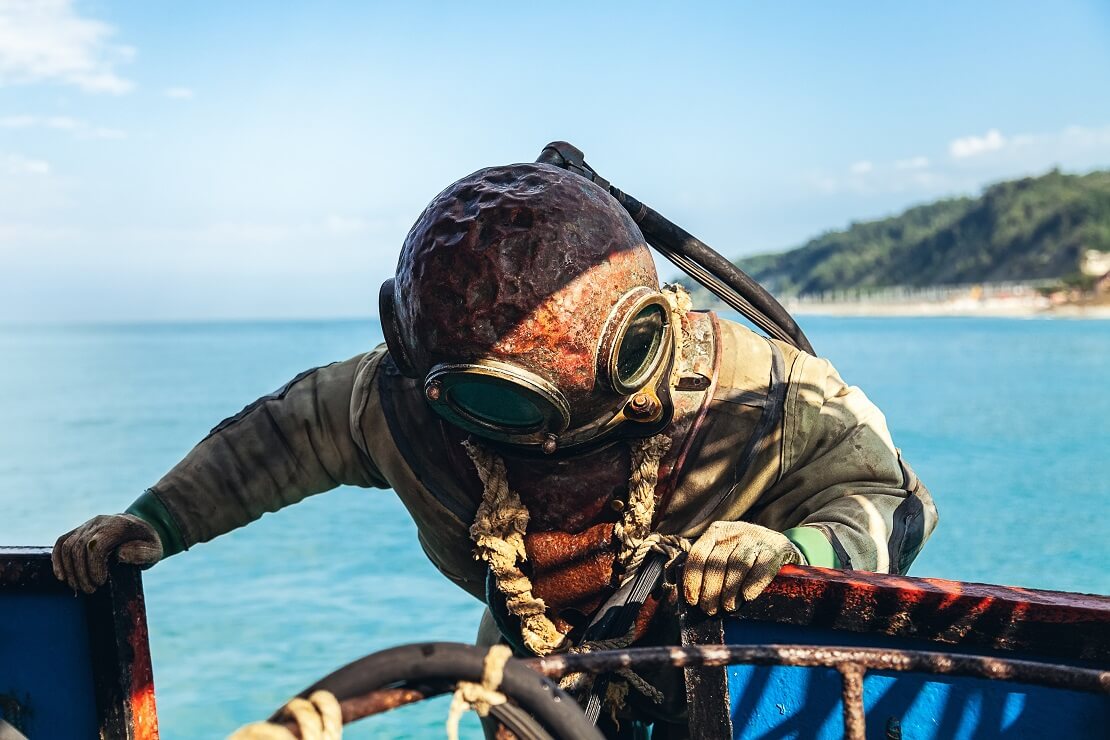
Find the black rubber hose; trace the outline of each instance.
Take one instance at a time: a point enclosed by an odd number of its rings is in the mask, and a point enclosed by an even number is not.
[[[404,682],[481,681],[487,648],[455,643],[419,643],[396,647],[366,656],[337,670],[301,692],[299,696],[306,697],[316,690],[328,690],[341,701]],[[563,739],[603,740],[601,733],[587,721],[578,704],[554,683],[529,668],[519,660],[511,659],[505,665],[502,682],[498,690],[513,700],[530,715],[554,738]]]
[[[814,355],[812,344],[787,310],[760,284],[706,244],[641,202],[617,188],[601,177],[585,162],[581,151],[566,142],[552,142],[545,147],[536,161],[567,169],[608,189],[639,225],[648,242],[673,263],[731,307],[739,312],[768,334]]]
[[[508,729],[519,740],[555,740],[535,719],[521,708],[508,702],[492,706],[489,713]]]
[[[683,262],[675,260],[674,255],[688,259],[715,277],[770,321],[770,325],[758,325],[773,336],[789,343],[811,354],[815,354],[811,343],[793,318],[779,302],[757,282],[703,242],[647,206],[611,185],[610,192],[632,214],[648,241],[679,267],[684,268]],[[716,291],[712,285],[705,286],[728,303],[726,296]],[[748,316],[741,305],[731,306]]]

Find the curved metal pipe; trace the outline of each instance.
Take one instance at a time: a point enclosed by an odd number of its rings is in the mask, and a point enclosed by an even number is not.
[[[526,663],[548,677],[557,678],[574,672],[603,673],[623,667],[652,668],[663,666],[682,667],[708,667],[738,664],[841,668],[854,666],[865,669],[973,677],[1046,686],[1054,688],[1110,695],[1110,671],[1000,657],[991,657],[933,651],[880,648],[859,648],[801,645],[697,645],[677,647],[647,647],[574,654],[563,654],[530,659]]]

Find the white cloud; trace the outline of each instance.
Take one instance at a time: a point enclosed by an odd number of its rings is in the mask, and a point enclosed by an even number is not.
[[[47,161],[34,159],[13,153],[0,153],[0,173],[18,176],[22,175],[39,176],[48,175],[52,169]]]
[[[929,167],[930,162],[928,158],[924,156],[917,156],[909,158],[895,161],[894,168],[900,170],[916,170],[925,169]]]
[[[185,100],[192,99],[195,95],[194,91],[190,88],[184,87],[169,87],[164,90],[164,95],[169,98],[174,99]]]
[[[1013,173],[1024,174],[1054,167],[1077,169],[1089,169],[1093,167],[1104,167],[1110,164],[1110,125],[1091,127],[1072,125],[1054,132],[1025,133],[1005,137],[995,128],[982,137],[970,136],[952,141],[949,148],[953,164],[959,167],[996,170],[1000,176],[1009,176]]]
[[[829,195],[849,193],[868,196],[896,193],[913,193],[925,198],[961,192],[973,192],[991,182],[1039,174],[1056,167],[1071,171],[1083,171],[1110,165],[1110,124],[1096,127],[1072,125],[1053,132],[1003,135],[999,129],[990,129],[985,134],[962,137],[949,142],[947,149],[948,157],[918,155],[886,162],[862,160],[851,165],[846,172],[812,171],[803,176],[813,190]]]
[[[889,162],[878,162],[870,160],[858,161],[849,166],[847,174],[833,174],[823,171],[811,172],[807,178],[811,187],[826,194],[851,193],[873,195],[878,193],[911,191],[936,185],[940,177],[930,169],[930,160],[923,155]]]
[[[89,130],[83,134],[79,134],[80,138],[119,140],[127,138],[126,132],[118,129],[99,127],[89,129]]]
[[[953,158],[960,159],[976,156],[989,152],[1000,150],[1008,144],[1007,140],[998,129],[990,129],[983,137],[973,135],[955,139],[949,145],[949,152]]]
[[[0,0],[0,86],[48,81],[72,85],[91,93],[123,94],[133,89],[133,83],[117,74],[114,66],[134,58],[135,49],[110,41],[116,32],[113,27],[100,21],[80,16],[72,6],[71,0]]]
[[[114,128],[95,126],[84,121],[64,116],[13,115],[0,118],[0,128],[17,129],[42,129],[65,132],[79,139],[126,139],[126,132]]]

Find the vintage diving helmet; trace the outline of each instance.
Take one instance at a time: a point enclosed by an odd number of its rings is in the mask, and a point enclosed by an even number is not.
[[[620,435],[647,437],[667,425],[671,412],[667,383],[675,354],[671,306],[662,291],[645,237],[626,210],[602,187],[566,169],[539,163],[484,168],[452,184],[431,202],[406,236],[395,277],[382,284],[379,312],[390,354],[403,375],[421,380],[426,400],[441,417],[458,427],[495,442],[552,453]]]

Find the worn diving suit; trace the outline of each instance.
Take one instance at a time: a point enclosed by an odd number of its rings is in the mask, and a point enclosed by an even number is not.
[[[308,371],[223,422],[123,514],[98,517],[59,539],[54,558],[58,575],[88,591],[104,581],[107,550],[130,562],[150,563],[249,523],[264,514],[341,485],[394,489],[414,519],[424,553],[445,576],[490,607],[481,640],[558,649],[577,643],[590,619],[634,569],[622,549],[647,539],[628,535],[629,512],[650,511],[644,530],[693,540],[685,575],[698,574],[702,586],[684,597],[711,612],[719,596],[748,572],[761,574],[745,597],[752,598],[786,561],[904,574],[937,523],[933,500],[894,447],[882,415],[858,388],[845,385],[830,363],[707,312],[692,311],[679,291],[660,288],[652,259],[633,219],[597,184],[557,168],[535,164],[488,168],[459,181],[435,198],[407,236],[395,280],[383,287],[383,326],[388,344],[348,360]],[[489,524],[493,489],[519,498],[523,560],[501,570],[476,541]],[[636,637],[672,643],[675,590],[662,589],[637,620]],[[514,629],[504,610],[525,614],[508,594],[508,578],[527,584],[529,616],[549,632]],[[681,704],[682,692],[658,675],[667,700]],[[647,474],[639,456],[650,446],[657,453]]]

